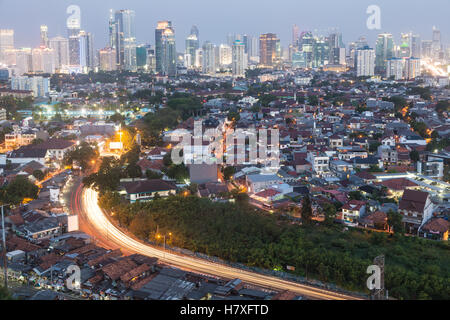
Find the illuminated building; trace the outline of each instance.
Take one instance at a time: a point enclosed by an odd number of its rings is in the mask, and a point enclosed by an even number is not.
[[[63,65],[64,66],[70,65],[69,64],[69,43],[68,39],[60,36],[56,36],[58,37],[51,38],[49,41],[49,47],[54,50],[55,61],[55,65],[56,69],[61,69]]]
[[[116,60],[116,52],[114,48],[108,47],[103,49],[99,50],[99,56],[100,70],[105,71],[113,71],[117,69]]]
[[[232,70],[233,76],[238,77],[244,77],[245,75],[245,71],[247,67],[247,55],[245,52],[245,47],[243,43],[239,41],[237,41],[233,44],[232,51]]]
[[[375,69],[378,74],[385,74],[387,65],[387,60],[394,57],[394,43],[392,34],[383,33],[385,34],[379,34],[376,43],[376,52]]]
[[[110,21],[110,32],[116,32],[110,36],[110,43],[113,39],[115,43],[113,47],[116,51],[116,62],[119,69],[131,71],[137,71],[136,50],[135,23],[134,21],[135,17],[135,12],[132,10],[120,10],[115,12],[114,21]]]
[[[277,49],[279,46],[280,41],[274,33],[270,33],[260,35],[260,65],[267,67],[273,67],[277,59]]]
[[[374,75],[375,65],[375,52],[372,48],[366,47],[356,50],[355,59],[355,63],[356,73],[358,77],[365,76],[372,76]]]

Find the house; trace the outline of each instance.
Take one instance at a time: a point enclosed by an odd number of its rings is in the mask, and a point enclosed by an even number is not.
[[[121,184],[122,188],[119,194],[125,194],[127,199],[132,203],[140,201],[148,201],[153,199],[157,194],[162,197],[166,197],[172,194],[175,194],[177,189],[173,183],[159,179],[153,179],[151,180],[141,180],[129,182],[125,182]]]
[[[280,191],[273,189],[270,188],[252,195],[252,198],[261,202],[269,204],[275,201],[283,199],[283,195]]]
[[[343,222],[348,223],[356,223],[357,219],[358,219],[363,216],[364,216],[366,209],[366,202],[364,201],[355,200],[351,200],[342,206],[342,218]]]
[[[423,226],[420,230],[419,235],[425,238],[427,238],[439,240],[448,241],[449,227],[450,229],[450,222],[444,219],[440,218],[433,218],[423,225]]]
[[[399,213],[401,213],[403,217],[402,220],[405,226],[405,230],[409,233],[414,234],[418,233],[421,227],[431,218],[433,210],[433,205],[431,201],[429,193],[425,192],[406,189],[403,194],[402,198],[399,204]]]
[[[273,185],[279,184],[283,184],[283,180],[279,177],[277,175],[269,174],[271,175],[257,174],[251,174],[246,177],[246,180],[249,192],[256,193],[268,188]]]
[[[388,229],[388,225],[387,220],[388,220],[387,215],[385,212],[381,211],[376,211],[372,213],[367,215],[366,216],[359,219],[358,223],[366,228],[368,227],[382,230],[386,230]]]

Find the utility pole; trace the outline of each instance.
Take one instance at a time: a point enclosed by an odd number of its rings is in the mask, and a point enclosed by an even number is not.
[[[4,271],[4,284],[6,290],[8,287],[8,277],[7,279],[8,274],[7,267],[6,248],[6,237],[5,232],[4,213],[4,205],[1,205],[2,226],[2,235],[3,245],[2,243],[3,249],[3,261],[4,267],[3,265]]]

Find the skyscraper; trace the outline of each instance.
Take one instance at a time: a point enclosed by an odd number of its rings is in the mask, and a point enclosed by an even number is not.
[[[116,58],[116,53],[114,48],[108,47],[103,49],[99,50],[99,62],[100,70],[105,71],[113,71],[117,69]]]
[[[298,47],[299,44],[300,30],[299,28],[295,23],[292,28],[292,43],[291,43],[294,47]]]
[[[277,48],[279,45],[279,40],[275,34],[270,33],[260,35],[260,64],[263,66],[270,67],[274,66],[274,64],[277,58]]]
[[[119,69],[132,71],[136,71],[137,67],[136,56],[136,48],[135,25],[134,18],[135,20],[135,12],[132,10],[120,10],[115,12],[114,18],[114,22],[110,22],[110,31],[114,32],[110,37],[110,41],[116,41],[113,47],[116,51],[116,62]]]
[[[161,70],[159,71],[164,75],[172,77],[176,76],[177,72],[177,57],[175,37],[175,32],[170,23],[166,23],[166,28],[162,30],[160,42],[160,53],[159,61]],[[156,49],[156,65],[158,69],[158,49]],[[161,25],[158,23],[158,27]]]
[[[80,33],[81,23],[80,19],[72,17],[67,20],[67,27],[69,42],[69,61],[70,65],[75,66],[80,66]]]
[[[198,34],[198,30],[199,29],[194,29],[192,33],[187,37],[185,47],[186,47],[185,52],[185,54],[189,56],[189,63],[187,63],[186,67],[191,68],[195,65],[196,56],[196,52],[199,48],[199,40],[197,34]],[[194,25],[193,29],[195,27],[196,28]]]
[[[374,49],[368,47],[364,47],[356,50],[355,59],[355,63],[356,73],[358,77],[365,76],[372,76],[374,75],[375,65],[375,50],[372,50]]]
[[[418,58],[412,57],[405,60],[405,77],[406,79],[411,80],[416,78],[421,75],[421,68],[420,59]]]
[[[232,50],[232,73],[234,77],[244,77],[245,75],[245,71],[247,67],[247,62],[248,60],[247,55],[245,52],[245,46],[242,42],[237,40],[233,45]]]
[[[80,31],[80,66],[85,70],[83,71],[88,71],[94,67],[94,60],[93,39],[91,33],[83,31]]]
[[[45,25],[41,25],[40,28],[40,46],[44,47],[48,47],[49,46],[48,31],[48,27]]]
[[[216,67],[215,46],[210,41],[206,41],[203,45],[203,54],[202,71],[204,74],[213,75],[216,73]]]
[[[163,35],[166,29],[168,29],[172,27],[172,23],[169,21],[159,21],[155,30],[155,45],[156,67],[156,72],[157,72],[161,73],[163,70],[163,66],[164,56],[162,43],[163,39]]]
[[[69,43],[68,39],[60,36],[56,36],[58,37],[51,38],[49,41],[49,47],[54,50],[55,60],[55,65],[56,69],[60,69],[64,66],[70,65],[69,64]]]
[[[400,80],[404,78],[403,72],[404,68],[404,62],[402,58],[397,58],[393,57],[393,58],[387,60],[386,77],[388,79],[392,78],[391,77],[395,80]]]
[[[14,30],[10,29],[0,29],[0,62],[5,62],[5,55],[8,50],[13,50],[14,48]]]
[[[383,33],[385,34],[379,34],[376,43],[376,52],[375,71],[379,74],[385,74],[387,65],[387,60],[394,57],[394,43],[392,34]]]
[[[221,44],[219,48],[220,65],[221,67],[228,66],[231,64],[232,64],[232,48],[230,47],[226,44]]]
[[[433,26],[432,41],[432,52],[433,58],[438,59],[442,58],[441,57],[442,46],[441,43],[441,34],[440,30]]]

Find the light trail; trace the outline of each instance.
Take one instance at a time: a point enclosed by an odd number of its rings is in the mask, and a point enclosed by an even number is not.
[[[247,283],[277,290],[288,290],[306,296],[317,299],[334,300],[360,300],[360,298],[355,297],[323,289],[284,280],[274,277],[258,274],[212,262],[187,256],[175,254],[158,249],[142,243],[125,234],[111,223],[98,205],[98,193],[92,189],[84,189],[82,196],[82,209],[91,226],[103,235],[107,235],[107,241],[111,242],[128,251],[156,258],[171,265],[190,269],[200,273],[209,274],[230,279],[238,278]]]

